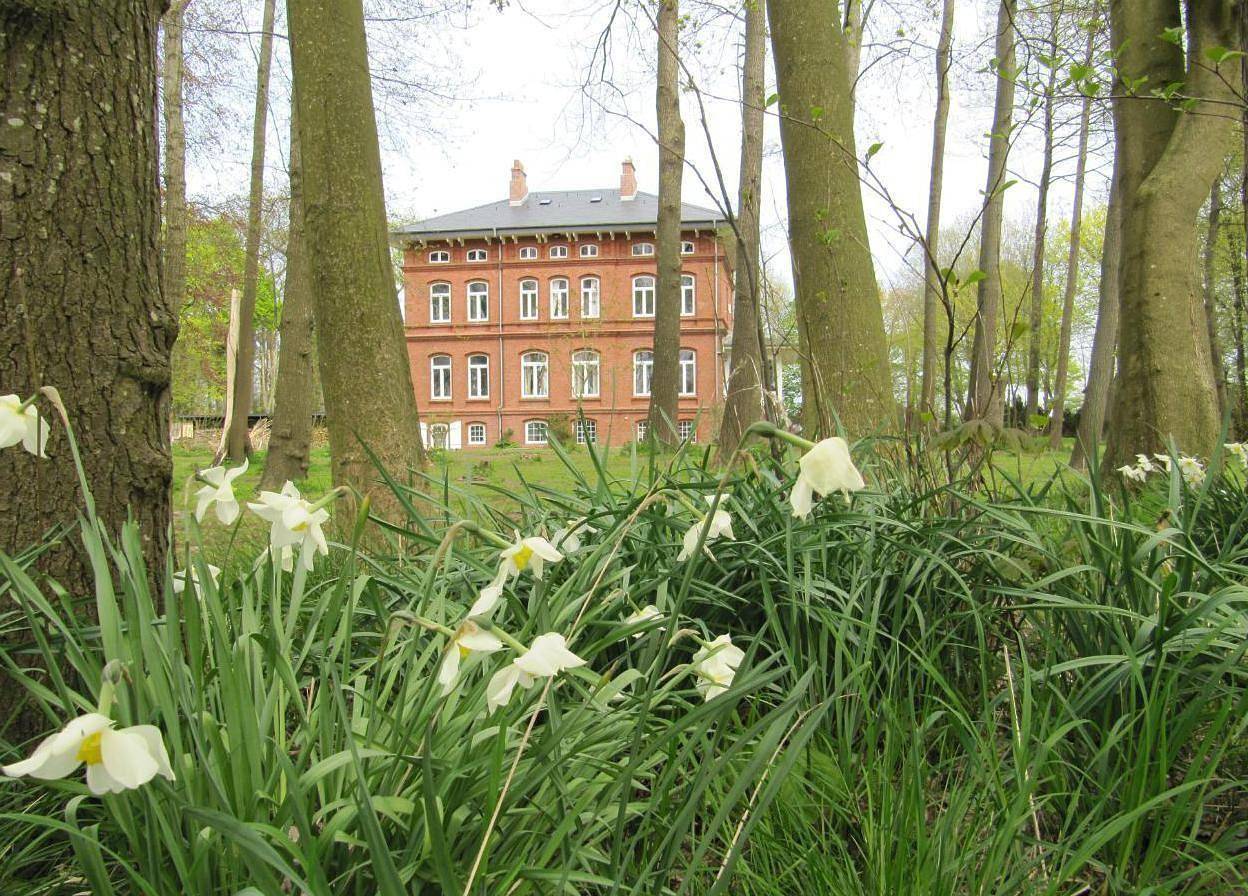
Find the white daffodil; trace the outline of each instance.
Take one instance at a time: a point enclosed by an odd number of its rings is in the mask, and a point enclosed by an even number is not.
[[[812,509],[814,496],[823,497],[835,491],[840,491],[848,502],[850,492],[861,490],[865,487],[865,481],[853,463],[847,442],[839,437],[832,437],[815,444],[799,461],[799,473],[790,496],[794,517],[806,518]]]
[[[585,665],[585,660],[577,656],[568,649],[563,635],[551,632],[537,637],[526,652],[492,676],[487,685],[487,710],[491,713],[508,703],[517,684],[526,689],[530,688],[538,678],[553,677],[562,671]]]
[[[23,406],[22,400],[15,394],[0,396],[0,450],[20,443],[26,451],[40,458],[46,458],[45,450],[48,433],[48,424],[39,415],[33,403]]]
[[[1178,465],[1181,473],[1186,483],[1190,486],[1198,486],[1204,481],[1206,474],[1203,464],[1196,458],[1189,456],[1181,456],[1178,460]]]
[[[471,652],[492,653],[502,648],[502,641],[494,634],[481,628],[474,621],[466,620],[457,629],[446,649],[438,674],[438,682],[442,687],[444,695],[450,693],[457,678],[461,659],[466,658]]]
[[[1117,472],[1125,478],[1129,479],[1142,483],[1146,481],[1147,476],[1147,472],[1142,466],[1134,465],[1125,465],[1118,468]]]
[[[1228,443],[1224,446],[1226,451],[1236,457],[1241,464],[1248,466],[1248,443]]]
[[[224,525],[231,525],[239,517],[240,507],[233,490],[233,481],[246,472],[249,462],[245,460],[241,466],[229,469],[223,466],[217,466],[201,471],[196,475],[207,483],[196,492],[197,502],[195,517],[197,522],[201,522],[210,506],[214,505],[217,518]]]
[[[732,685],[736,673],[744,657],[744,651],[732,644],[730,635],[724,634],[700,648],[695,654],[692,661],[692,668],[697,677],[695,686],[707,702],[725,691]]]
[[[28,759],[2,767],[4,774],[10,777],[28,776],[44,780],[65,778],[85,762],[87,785],[93,794],[117,793],[142,786],[159,774],[172,782],[174,775],[160,731],[155,726],[143,725],[114,730],[112,720],[99,713],[89,713],[72,720],[60,731],[45,738]]]
[[[647,605],[646,606],[630,615],[624,620],[625,624],[629,626],[635,625],[657,619],[661,619],[662,615],[655,605]],[[639,638],[643,636],[644,632],[640,631],[633,634],[633,638]]]
[[[285,568],[285,548],[298,549],[300,561],[306,570],[311,571],[314,565],[316,552],[328,556],[328,546],[321,526],[329,517],[329,512],[323,508],[317,507],[302,497],[296,487],[288,480],[280,493],[266,491],[260,492],[259,501],[247,504],[261,518],[271,523],[270,544],[275,557],[281,556]]]
[[[173,590],[175,594],[180,594],[185,591],[188,579],[198,589],[200,583],[196,567],[192,565],[189,569],[176,571],[173,576]],[[221,569],[208,563],[207,568],[211,579],[214,585],[218,583]]]
[[[588,537],[596,534],[596,530],[583,520],[570,522],[567,526],[556,529],[552,541],[554,547],[567,553],[573,553],[579,550],[582,545],[582,536]]]
[[[702,516],[693,526],[688,529],[683,539],[683,547],[676,560],[683,561],[692,556],[697,547],[703,527],[709,514],[711,519],[703,544],[704,551],[710,543],[722,537],[734,539],[731,515],[725,508],[727,498],[723,496],[714,512]],[[707,496],[707,502],[713,505],[715,501],[714,496]]]
[[[1158,471],[1158,467],[1152,463],[1151,459],[1146,454],[1137,454],[1137,468],[1146,474]]]
[[[1163,469],[1167,474],[1171,472],[1172,464],[1172,458],[1167,454],[1161,454],[1159,453],[1154,455],[1155,459],[1160,462],[1161,466],[1159,469]]]
[[[515,543],[500,552],[500,560],[497,574],[490,584],[484,587],[469,611],[470,616],[482,615],[490,612],[497,604],[501,598],[503,587],[509,578],[518,577],[525,569],[531,569],[534,577],[539,580],[543,577],[545,563],[554,563],[563,559],[563,555],[545,538],[538,536],[521,538],[517,531]]]

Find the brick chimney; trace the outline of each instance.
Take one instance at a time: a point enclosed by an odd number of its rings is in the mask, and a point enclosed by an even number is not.
[[[510,178],[509,200],[512,207],[522,205],[528,194],[527,183],[525,171],[521,161],[517,159],[513,162]]]
[[[620,198],[624,201],[629,201],[635,198],[637,191],[637,185],[635,167],[631,157],[624,159],[622,166],[620,182]]]

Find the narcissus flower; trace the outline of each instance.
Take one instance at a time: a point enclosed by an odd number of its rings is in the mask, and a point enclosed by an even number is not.
[[[89,713],[72,720],[62,730],[47,737],[38,746],[30,758],[1,768],[8,777],[28,776],[44,780],[65,778],[85,762],[87,786],[93,794],[117,793],[142,786],[159,774],[172,782],[175,778],[160,731],[155,726],[142,725],[116,730],[112,720],[99,713]]]
[[[33,403],[24,405],[18,394],[0,395],[0,450],[20,443],[26,451],[40,458],[46,458],[45,450],[48,433],[48,424],[39,415]]]
[[[452,689],[456,680],[461,660],[473,652],[489,653],[502,649],[502,641],[494,634],[481,628],[473,621],[466,619],[455,632],[445,652],[438,674],[438,681],[443,690],[443,694],[448,694]]]
[[[692,668],[697,678],[695,686],[707,702],[725,691],[732,685],[736,673],[744,657],[744,651],[732,644],[730,635],[725,634],[702,646],[695,654],[692,661]]]
[[[662,618],[662,615],[655,605],[647,605],[631,615],[624,620],[625,624],[630,626]],[[633,638],[640,638],[645,633],[640,631],[633,634]]]
[[[587,537],[592,536],[597,530],[589,526],[584,520],[570,522],[567,526],[559,528],[554,534],[552,540],[554,547],[568,553],[573,553],[579,550],[582,545],[582,536]]]
[[[1129,479],[1142,483],[1146,481],[1148,471],[1141,466],[1137,465],[1126,465],[1117,468],[1117,472],[1125,478]]]
[[[513,662],[494,674],[487,685],[487,708],[490,713],[507,704],[517,684],[526,689],[530,688],[538,678],[553,677],[564,670],[584,666],[586,662],[568,649],[563,635],[551,632],[537,637],[526,652],[516,658]]]
[[[1181,474],[1188,485],[1195,486],[1199,485],[1204,481],[1206,474],[1204,466],[1198,459],[1188,456],[1180,456],[1178,460],[1178,464]]]
[[[847,442],[842,438],[832,437],[816,443],[799,461],[799,473],[790,496],[794,516],[805,519],[812,509],[814,496],[823,497],[835,491],[840,491],[848,502],[850,492],[861,490],[865,487],[865,480],[853,463]]]
[[[710,522],[703,544],[703,550],[712,542],[722,537],[734,539],[731,515],[725,508],[726,496],[720,498],[719,505],[710,516]],[[697,547],[703,527],[706,523],[707,515],[703,515],[693,526],[688,529],[683,539],[683,548],[676,559],[682,562],[692,556]],[[715,496],[707,496],[708,503],[714,504]]]
[[[176,595],[185,592],[188,579],[197,589],[200,583],[196,566],[192,566],[185,570],[180,570],[174,573],[172,579],[173,590]],[[207,568],[211,579],[214,585],[218,582],[221,570],[217,567],[208,563]]]
[[[231,525],[237,519],[240,512],[240,506],[234,495],[233,482],[247,470],[249,463],[245,460],[241,466],[229,469],[223,466],[217,466],[201,471],[196,475],[206,483],[196,492],[197,502],[195,516],[197,523],[202,521],[209,507],[215,505],[215,512],[218,519],[223,525]]]
[[[1224,445],[1226,451],[1236,457],[1241,464],[1248,466],[1248,443],[1228,443]]]
[[[482,590],[477,600],[470,609],[469,616],[482,615],[491,611],[501,598],[503,587],[508,578],[518,577],[526,569],[531,570],[534,577],[539,580],[543,579],[544,565],[562,560],[564,556],[546,539],[537,535],[521,539],[517,531],[516,542],[501,552],[498,570],[494,580]]]
[[[274,556],[285,559],[284,548],[298,548],[300,563],[310,572],[314,565],[316,552],[328,556],[328,547],[321,525],[329,519],[329,512],[323,508],[315,506],[302,497],[293,483],[287,482],[280,493],[266,491],[260,492],[259,501],[247,504],[261,518],[271,523],[270,543]]]

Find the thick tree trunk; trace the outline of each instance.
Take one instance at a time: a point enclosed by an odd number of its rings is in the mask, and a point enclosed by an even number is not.
[[[239,464],[252,450],[249,437],[249,416],[252,406],[255,352],[254,317],[259,275],[259,257],[262,216],[264,171],[275,0],[264,0],[254,111],[247,228],[245,238],[244,280],[239,312],[237,367],[235,371],[233,413],[225,441],[226,453],[231,461]]]
[[[159,157],[156,121],[157,34],[163,3],[158,0],[63,0],[52,9],[46,3],[10,2],[0,8],[0,103],[5,111],[0,126],[0,385],[26,399],[44,385],[58,387],[73,427],[99,518],[114,533],[130,517],[138,522],[151,584],[164,580],[170,521],[170,355],[177,328],[176,312],[161,295]],[[42,398],[37,407],[53,425],[45,461],[14,447],[0,452],[0,550],[11,555],[45,538],[50,529],[74,528],[84,503],[64,429],[50,403]],[[76,537],[68,535],[37,562],[76,598],[93,594],[93,574]],[[12,711],[21,689],[9,686],[0,693],[0,725],[14,724],[3,735],[18,738],[29,733]],[[0,599],[0,612],[12,611],[11,594]]]
[[[1063,433],[1072,323],[1079,276],[1083,194],[1085,188],[1091,112],[1091,97],[1085,96],[1082,101],[1080,118],[1073,200],[1071,213],[1069,249],[1056,361],[1056,368],[1051,401],[1049,428],[1050,450],[1060,450]],[[1093,36],[1089,34],[1085,56],[1085,65],[1091,65],[1094,49]]]
[[[1044,300],[1044,268],[1047,234],[1048,195],[1052,176],[1054,145],[1053,125],[1057,66],[1052,66],[1043,103],[1043,146],[1041,174],[1038,187],[1038,195],[1033,247],[1026,380],[1027,393],[1024,426],[1029,432],[1034,425],[1032,421],[1039,413],[1040,374]],[[1055,39],[1050,45],[1053,55],[1057,55]]]
[[[162,80],[164,136],[164,207],[163,290],[167,305],[180,311],[184,299],[186,275],[187,220],[186,191],[186,152],[183,103],[184,59],[183,46],[183,20],[189,0],[174,0],[162,19],[163,39]]]
[[[981,233],[978,268],[984,275],[977,288],[977,305],[966,412],[966,418],[994,418],[1003,404],[995,380],[997,362],[996,333],[1002,295],[1000,257],[1007,161],[1013,137],[1013,111],[1016,73],[1015,36],[1016,0],[1001,0],[998,15],[995,55],[997,62],[997,82],[993,122],[990,140],[985,200],[981,220]]]
[[[1232,307],[1232,326],[1235,345],[1235,395],[1228,398],[1235,426],[1236,439],[1244,436],[1245,423],[1248,419],[1248,372],[1246,368],[1244,327],[1246,322],[1245,306],[1248,301],[1248,284],[1245,277],[1242,241],[1244,235],[1232,227],[1227,232],[1233,292]]]
[[[315,397],[313,357],[314,333],[312,299],[305,242],[302,165],[296,117],[292,114],[289,167],[289,217],[285,280],[280,325],[280,341],[271,433],[261,484],[264,489],[278,490],[286,480],[299,481],[307,477]]]
[[[721,453],[730,453],[736,449],[746,428],[763,417],[763,361],[759,322],[760,249],[759,242],[765,91],[766,26],[762,0],[752,0],[746,4],[745,45],[742,74],[742,136],[737,219],[737,247],[732,344],[727,394],[718,442]]]
[[[387,488],[381,484],[368,450],[397,478],[424,464],[417,411],[390,259],[379,150],[373,106],[361,0],[287,0],[303,179],[304,223],[320,367],[330,441],[334,482],[372,496],[374,511],[397,513],[400,509]]]
[[[768,4],[774,59],[780,98],[781,128],[796,295],[796,312],[802,355],[804,429],[808,436],[835,434],[840,423],[852,435],[894,429],[897,421],[881,304],[869,244],[858,174],[845,38],[835,4],[822,0],[772,0]]]
[[[1221,191],[1221,177],[1215,181],[1210,193],[1209,213],[1203,261],[1203,295],[1205,318],[1210,348],[1211,368],[1214,384],[1219,418],[1226,412],[1225,373],[1218,335],[1217,319],[1216,255],[1220,235],[1223,206]]]
[[[678,50],[679,0],[659,0],[657,20],[658,66],[656,94],[659,152],[659,195],[656,234],[656,282],[653,362],[648,431],[652,439],[667,444],[676,443],[680,380],[681,246],[681,197],[684,156],[684,127],[680,112]]]
[[[1120,374],[1107,448],[1107,464],[1112,468],[1128,461],[1135,453],[1165,451],[1171,438],[1183,452],[1208,456],[1216,443],[1219,427],[1207,329],[1197,287],[1198,219],[1203,201],[1221,171],[1232,135],[1233,120],[1224,115],[1225,104],[1234,102],[1241,84],[1239,64],[1210,65],[1205,52],[1214,47],[1238,48],[1238,3],[1224,2],[1191,5],[1187,24],[1191,69],[1185,70],[1183,53],[1164,39],[1163,29],[1182,27],[1178,0],[1116,0],[1111,5],[1111,25],[1123,77],[1167,84],[1180,81],[1195,100],[1191,110],[1173,114],[1160,101],[1123,97],[1115,100],[1115,125],[1119,151],[1123,156],[1124,204],[1121,269]]]
[[[938,330],[943,309],[940,265],[938,255],[946,136],[950,106],[949,73],[952,62],[952,39],[955,7],[954,0],[944,0],[940,33],[936,54],[936,104],[934,116],[932,150],[925,235],[925,266],[922,367],[919,407],[921,412],[934,415],[937,374],[937,357],[940,350]]]

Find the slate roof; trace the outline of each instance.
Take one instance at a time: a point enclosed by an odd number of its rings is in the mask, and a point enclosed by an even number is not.
[[[621,200],[618,189],[598,190],[547,191],[530,193],[521,205],[513,206],[506,199],[477,207],[436,216],[392,231],[392,236],[401,240],[426,240],[495,235],[514,235],[650,228],[654,227],[658,214],[658,196],[638,191],[632,200]],[[686,227],[711,227],[724,223],[724,217],[717,211],[685,203],[682,207],[682,224]]]

